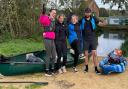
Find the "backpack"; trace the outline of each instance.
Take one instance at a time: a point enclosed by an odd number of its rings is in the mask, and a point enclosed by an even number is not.
[[[26,61],[29,62],[42,62],[42,59],[38,57],[37,57],[32,53],[28,53],[30,54],[26,54]]]
[[[10,59],[4,56],[5,55],[0,55],[0,63],[5,62],[8,60]]]

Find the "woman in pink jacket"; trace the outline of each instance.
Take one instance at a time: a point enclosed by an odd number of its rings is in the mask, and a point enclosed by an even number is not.
[[[55,36],[54,29],[55,31],[55,21],[56,13],[56,9],[52,9],[49,11],[49,15],[47,15],[45,14],[45,10],[43,10],[42,14],[39,19],[40,24],[44,27],[44,31],[42,35],[43,35],[45,48],[46,50],[46,57],[45,61],[46,65],[46,71],[45,76],[53,76],[51,75],[55,72],[54,67],[56,56],[56,50],[54,42]],[[51,69],[50,66],[50,62],[51,64]]]

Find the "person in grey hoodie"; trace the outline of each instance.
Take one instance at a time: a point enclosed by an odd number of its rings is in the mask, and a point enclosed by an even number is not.
[[[55,21],[56,13],[56,9],[52,9],[49,11],[49,15],[48,16],[43,13],[45,12],[42,12],[42,16],[40,16],[39,21],[41,24],[42,26],[43,24],[44,30],[43,35],[45,48],[46,50],[46,57],[45,61],[46,65],[46,71],[45,76],[52,76],[53,73],[54,75],[55,69],[55,64],[56,54],[56,50],[54,40],[55,32],[54,34],[55,26]],[[50,69],[50,65],[51,63],[51,67]]]

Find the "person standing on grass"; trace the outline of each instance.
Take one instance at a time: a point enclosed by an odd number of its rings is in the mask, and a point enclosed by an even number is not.
[[[64,15],[62,14],[58,16],[57,21],[55,27],[55,35],[56,33],[55,42],[57,54],[57,58],[58,56],[57,61],[57,65],[58,69],[57,67],[59,74],[61,74],[67,72],[66,68],[67,56],[67,44],[66,40],[67,34],[67,26],[64,22]],[[63,60],[61,64],[61,61],[61,57],[63,57]]]
[[[90,15],[92,14],[92,13],[90,8],[86,8],[85,11],[85,15],[82,19],[81,26],[82,26],[83,34],[84,45],[85,55],[85,67],[84,71],[87,72],[88,72],[88,54],[89,56],[88,52],[90,49],[91,47],[92,57],[93,55],[93,60],[95,68],[95,71],[98,75],[100,72],[97,67],[98,65],[97,58],[97,54],[96,50],[98,42],[96,36],[96,31],[95,33],[96,29],[96,25],[102,26],[106,25],[106,23],[102,21],[100,21],[95,17]]]
[[[45,76],[52,76],[52,73],[53,75],[55,71],[54,67],[55,69],[54,65],[55,67],[56,52],[55,44],[54,43],[55,35],[54,30],[55,32],[55,21],[56,13],[56,9],[50,9],[49,14],[50,15],[46,15],[44,11],[43,10],[42,14],[39,19],[40,24],[44,27],[43,37],[44,39],[44,43],[46,51],[46,60],[45,61],[46,65],[46,69]],[[50,65],[51,63],[51,67],[50,69]]]
[[[81,31],[80,24],[78,22],[78,16],[76,15],[72,15],[71,20],[71,22],[68,26],[68,33],[69,31],[68,40],[71,47],[74,51],[74,56],[73,54],[74,60],[74,65],[73,66],[74,72],[77,72],[78,71],[76,67],[77,65],[80,52],[80,47],[79,49],[80,45],[80,41],[79,37],[80,39],[82,34]]]

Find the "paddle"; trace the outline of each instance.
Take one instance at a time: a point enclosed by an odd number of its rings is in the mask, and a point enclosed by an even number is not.
[[[31,83],[39,85],[48,85],[48,82],[40,82],[28,81],[0,81],[0,83]]]

